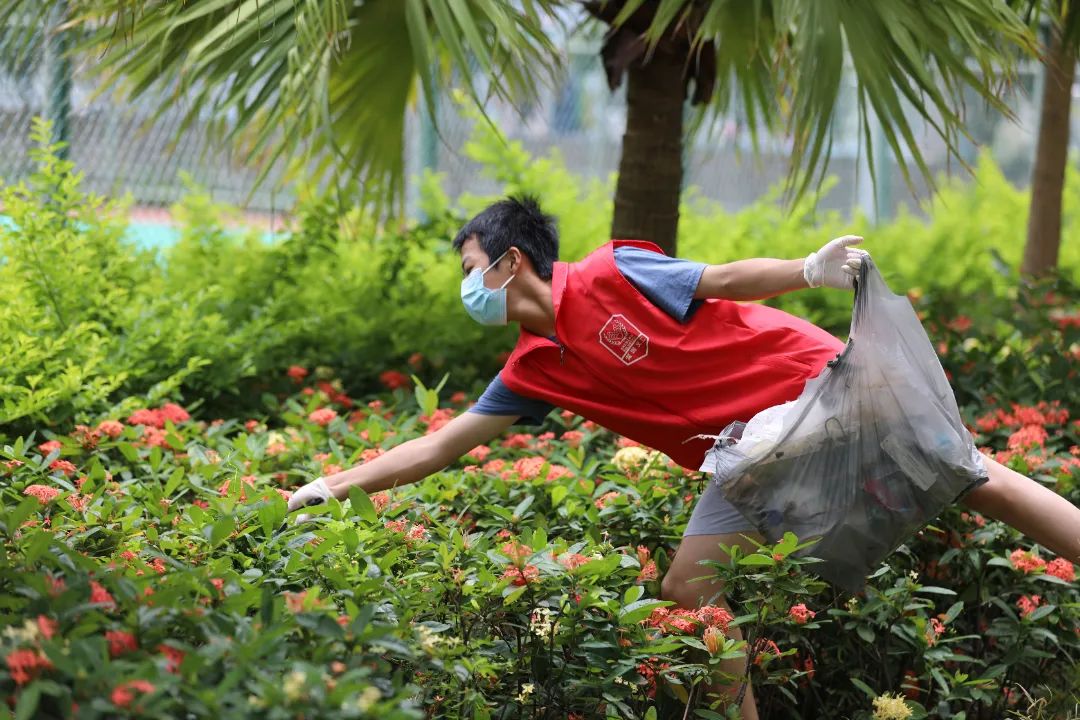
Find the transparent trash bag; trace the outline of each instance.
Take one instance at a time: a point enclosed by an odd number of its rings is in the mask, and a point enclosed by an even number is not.
[[[960,418],[955,399],[931,343],[906,297],[892,293],[871,260],[865,257],[856,288],[850,335],[846,348],[815,378],[808,381],[798,399],[762,411],[747,422],[733,422],[717,437],[701,468],[712,475],[728,500],[771,542],[776,542],[789,530],[802,540],[821,539],[798,553],[823,559],[812,569],[839,588],[855,593],[886,556],[949,505],[988,478],[982,459]]]

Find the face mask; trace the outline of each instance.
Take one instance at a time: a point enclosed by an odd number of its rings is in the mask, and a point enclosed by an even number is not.
[[[503,285],[496,289],[488,289],[483,282],[483,276],[505,256],[505,252],[483,271],[476,267],[461,283],[461,297],[467,313],[478,323],[486,325],[507,325],[506,311],[507,297],[506,285],[517,275],[512,275]]]

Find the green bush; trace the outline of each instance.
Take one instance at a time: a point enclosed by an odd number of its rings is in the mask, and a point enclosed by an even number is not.
[[[497,370],[515,339],[513,330],[477,326],[462,310],[459,298],[460,271],[449,241],[464,219],[494,198],[467,195],[453,202],[443,192],[437,175],[421,179],[421,204],[426,221],[382,227],[364,214],[315,194],[304,194],[296,209],[291,233],[269,244],[253,233],[225,232],[230,213],[196,189],[174,209],[182,237],[158,257],[124,240],[124,205],[85,194],[71,164],[58,160],[44,124],[35,129],[37,173],[25,183],[3,188],[0,200],[16,225],[0,230],[0,282],[12,292],[0,315],[0,435],[24,434],[41,425],[81,422],[131,395],[195,397],[213,414],[240,414],[258,405],[290,362],[334,366],[348,391],[361,394],[378,390],[385,369],[408,369],[432,383],[449,371],[451,387],[478,392]],[[1042,347],[1037,362],[1019,362],[1031,324],[1048,323],[1047,308],[1032,307],[1022,327],[1013,307],[1032,303],[1020,297],[1008,268],[1017,265],[1024,228],[1025,194],[1012,188],[985,157],[973,183],[948,183],[929,207],[927,220],[906,215],[880,227],[812,210],[812,198],[787,213],[769,196],[739,212],[729,213],[690,194],[681,211],[680,255],[715,263],[750,256],[802,257],[832,236],[861,231],[895,291],[921,295],[927,313],[940,304],[951,314],[968,316],[988,335],[968,348],[980,370],[959,392],[989,387],[1002,342],[1010,344],[1014,367],[1006,376],[1058,396],[1066,391],[1059,360],[1069,357],[1069,344]],[[534,192],[560,221],[563,260],[577,260],[606,239],[611,217],[611,182],[581,181],[567,172],[557,155],[537,159],[481,122],[464,150],[509,192]],[[844,338],[850,320],[851,294],[833,289],[786,294],[767,302],[815,322]],[[1073,217],[1079,177],[1070,169],[1061,282],[1075,285],[1080,256]],[[948,337],[938,328],[929,328],[934,341]],[[1075,313],[1075,304],[1053,310]]]
[[[195,420],[175,405],[95,418],[92,426],[20,438],[0,450],[0,527],[7,551],[0,567],[0,689],[19,718],[178,717],[282,718],[361,717],[682,718],[691,699],[697,717],[711,718],[699,686],[721,657],[745,658],[765,717],[870,717],[874,698],[901,692],[912,718],[998,717],[1030,707],[1026,691],[1049,713],[1069,711],[1079,688],[1074,670],[1080,655],[1080,596],[1070,564],[1037,559],[1006,527],[954,507],[890,558],[856,599],[837,594],[812,576],[813,564],[791,558],[795,538],[710,569],[727,581],[746,643],[725,637],[722,612],[677,612],[658,599],[659,585],[697,492],[688,475],[639,447],[622,448],[611,434],[570,414],[554,414],[541,434],[516,434],[471,451],[459,463],[415,486],[312,508],[318,519],[300,527],[286,522],[286,488],[370,459],[388,448],[437,427],[462,410],[463,397],[437,410],[438,397],[399,390],[364,403],[344,395],[333,377],[316,378],[290,395],[266,394],[264,411],[252,419]],[[1057,406],[982,409],[976,422],[981,441],[1010,456],[1002,458],[1080,502],[1078,424]],[[1037,422],[1046,432],[1022,452],[1011,451],[1015,430]],[[710,712],[730,717],[723,701]]]

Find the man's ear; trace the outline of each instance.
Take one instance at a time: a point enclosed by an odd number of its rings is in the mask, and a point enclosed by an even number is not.
[[[515,246],[510,246],[508,253],[508,258],[510,261],[510,266],[509,270],[512,272],[520,272],[524,260],[524,256],[521,250]]]

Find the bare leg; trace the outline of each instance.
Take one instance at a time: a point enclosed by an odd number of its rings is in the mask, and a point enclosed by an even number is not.
[[[1075,563],[1080,563],[1080,509],[1062,496],[1036,481],[1010,469],[990,458],[984,457],[989,476],[989,481],[968,494],[961,502],[988,516],[1006,523],[1040,545]]]
[[[719,580],[707,579],[689,582],[694,578],[710,575],[711,568],[697,564],[702,560],[726,561],[730,556],[719,548],[720,543],[728,546],[739,545],[745,552],[753,552],[756,548],[739,534],[721,534],[717,535],[693,535],[684,537],[672,564],[662,581],[662,594],[665,599],[673,601],[680,607],[691,609],[710,604],[732,611],[721,595],[722,584]],[[756,705],[751,688],[748,683],[740,709],[744,720],[758,720]],[[745,659],[738,658],[720,663],[721,670],[738,677],[743,675],[745,668]],[[741,685],[737,683],[730,686],[719,684],[709,686],[708,692],[725,693],[733,698],[737,697]],[[741,641],[743,635],[738,628],[731,628],[728,636]],[[761,542],[761,537],[756,533],[745,533]]]

